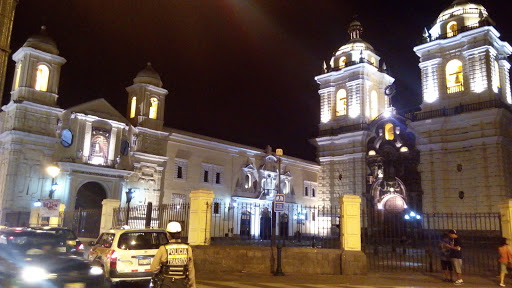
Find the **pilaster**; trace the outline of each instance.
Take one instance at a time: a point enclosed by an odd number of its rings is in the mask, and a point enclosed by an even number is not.
[[[190,192],[190,200],[191,198],[190,206],[189,229],[188,241],[190,245],[210,245],[210,235],[211,219],[212,211],[211,211],[214,195],[213,191],[209,190],[196,190]]]

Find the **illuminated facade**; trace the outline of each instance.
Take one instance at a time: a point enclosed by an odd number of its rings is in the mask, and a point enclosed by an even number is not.
[[[424,212],[497,212],[499,203],[511,197],[512,176],[512,132],[508,127],[512,120],[511,97],[508,56],[512,54],[512,46],[503,41],[484,7],[466,0],[457,0],[441,13],[430,30],[423,34],[423,43],[413,49],[419,57],[423,98],[420,112],[408,113],[386,109],[389,105],[379,97],[393,94],[393,89],[383,89],[394,80],[386,75],[376,76],[383,82],[372,81],[370,70],[362,70],[363,65],[374,66],[365,61],[375,56],[363,50],[372,48],[359,38],[362,31],[358,22],[352,23],[350,29],[351,41],[336,52],[324,74],[315,77],[319,84],[321,117],[319,126],[320,134],[315,140],[318,158],[322,167],[319,179],[319,193],[326,202],[336,202],[339,195],[346,194],[364,195],[368,207],[377,211],[401,212],[405,209]],[[360,77],[344,72],[357,67]],[[376,64],[381,61],[375,54]],[[340,65],[339,59],[347,60]]]
[[[367,152],[365,145],[369,133],[362,131],[360,127],[365,127],[391,107],[389,99],[385,94],[385,88],[394,82],[393,78],[386,73],[385,66],[370,44],[361,39],[363,28],[359,22],[353,21],[349,29],[350,41],[334,52],[329,65],[325,65],[325,73],[314,78],[320,85],[320,96],[321,122],[319,126],[320,136],[315,140],[318,148],[318,157],[322,168],[319,180],[319,196],[324,203],[329,204],[337,203],[338,195],[349,194],[363,195],[365,191],[365,186],[367,170],[366,157]]]
[[[417,146],[421,154],[420,170],[423,193],[423,211],[428,212],[498,212],[497,204],[511,197],[510,193],[512,166],[512,134],[508,128],[512,116],[510,112],[511,94],[509,71],[510,65],[506,58],[512,53],[512,47],[506,42],[499,39],[500,33],[493,27],[494,23],[483,6],[465,1],[457,0],[441,13],[430,30],[424,33],[423,43],[413,49],[420,58],[420,64],[423,95],[422,111],[413,116],[409,126],[417,136]]]
[[[54,165],[60,168],[60,173],[55,177],[56,189],[51,195],[66,205],[64,225],[70,226],[76,209],[99,209],[103,199],[119,199],[125,206],[127,189],[135,190],[131,205],[170,203],[187,200],[190,191],[204,188],[214,191],[217,200],[232,204],[255,203],[270,205],[276,192],[279,175],[276,164],[277,159],[272,152],[163,127],[165,100],[168,92],[164,87],[159,75],[149,63],[133,78],[133,85],[127,87],[127,105],[126,118],[103,99],[97,99],[66,109],[60,108],[57,104],[61,66],[67,61],[59,53],[56,43],[47,35],[44,26],[40,33],[29,38],[26,42],[12,57],[16,63],[12,86],[10,103],[2,107],[0,122],[0,224],[15,225],[27,225],[30,209],[37,200],[48,198],[53,187],[52,178],[46,172],[47,167]],[[316,205],[317,180],[320,165],[288,156],[281,156],[281,191],[286,194],[287,205]]]

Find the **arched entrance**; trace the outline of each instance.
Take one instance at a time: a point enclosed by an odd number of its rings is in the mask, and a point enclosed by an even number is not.
[[[108,197],[105,188],[99,182],[87,182],[78,189],[75,204],[75,210],[73,220],[73,229],[78,237],[96,238],[98,236],[100,228],[102,211],[102,201]]]
[[[240,236],[245,239],[250,238],[250,233],[251,223],[250,225],[251,217],[251,213],[248,211],[246,210],[241,213],[240,232]]]
[[[107,194],[104,188],[100,183],[96,182],[87,182],[80,187],[77,192],[76,200],[75,205],[75,210],[82,209],[88,210],[91,209],[102,209],[102,201],[107,198]]]

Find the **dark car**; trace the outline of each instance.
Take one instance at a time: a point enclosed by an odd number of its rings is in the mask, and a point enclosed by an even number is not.
[[[24,229],[4,229],[0,230],[0,287],[76,288],[89,288],[104,287],[105,281],[104,273],[101,267],[93,266],[88,262],[81,258],[68,253],[65,241],[54,233],[42,230]]]
[[[49,227],[32,227],[29,229],[48,231],[46,232],[52,233],[61,238],[66,244],[66,248],[67,252],[83,258],[84,252],[84,246],[71,229],[62,227]]]

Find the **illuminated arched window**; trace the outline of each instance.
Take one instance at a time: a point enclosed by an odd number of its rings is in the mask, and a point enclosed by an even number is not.
[[[392,123],[389,123],[385,125],[385,139],[388,140],[393,140],[394,138],[394,127]]]
[[[371,57],[371,62],[373,66],[377,66],[376,63],[376,61],[374,57]]]
[[[457,35],[458,34],[457,29],[457,24],[454,20],[447,25],[447,37],[452,37]]]
[[[463,91],[463,73],[462,62],[456,59],[449,61],[446,67],[446,76],[447,92],[449,93],[453,93]]]
[[[49,68],[45,65],[42,64],[37,67],[36,78],[36,82],[35,89],[41,91],[47,91],[48,84],[49,78]]]
[[[345,90],[344,89],[340,89],[337,93],[336,104],[336,116],[342,116],[347,115],[347,94]]]
[[[157,117],[158,99],[156,98],[150,98],[151,106],[149,110],[149,118],[154,119],[158,118]]]
[[[21,73],[22,63],[20,63],[17,68],[16,70],[16,74],[15,78],[14,89],[12,90],[16,90],[18,88],[19,84],[20,75]]]
[[[346,57],[341,57],[339,60],[339,68],[344,68],[346,65]]]
[[[370,104],[371,107],[370,114],[371,119],[373,119],[377,117],[378,115],[378,96],[376,91],[374,89],[371,93],[371,97]]]
[[[133,97],[131,100],[131,101],[130,118],[134,118],[135,117],[136,109],[136,97]]]

